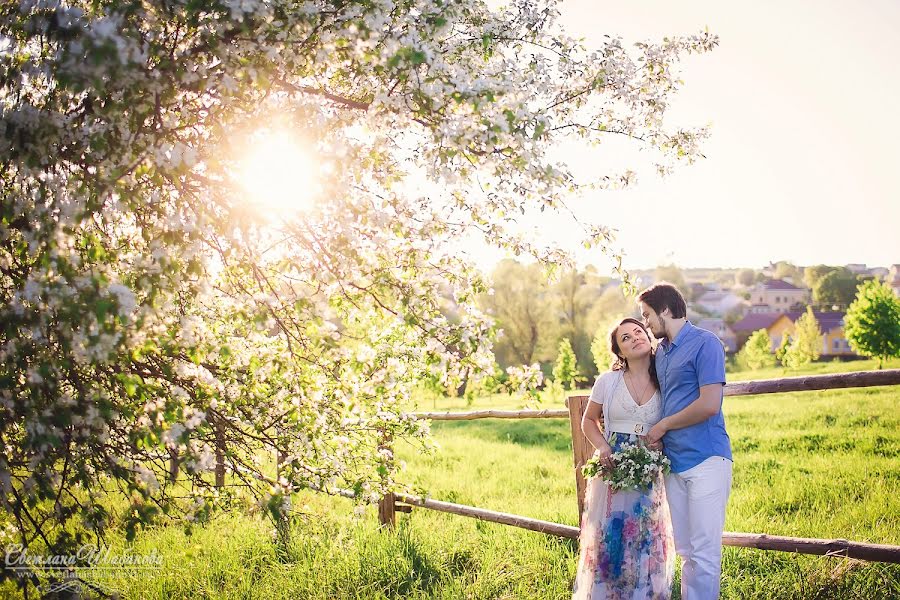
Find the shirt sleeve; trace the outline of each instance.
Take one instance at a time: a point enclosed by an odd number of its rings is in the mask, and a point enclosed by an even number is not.
[[[593,386],[589,399],[589,401],[597,403],[602,405],[603,403],[606,376],[606,372],[598,376]]]
[[[717,337],[711,336],[705,336],[700,349],[696,356],[696,370],[698,377],[699,386],[714,384],[725,384],[726,380],[725,375],[725,358],[724,347]]]

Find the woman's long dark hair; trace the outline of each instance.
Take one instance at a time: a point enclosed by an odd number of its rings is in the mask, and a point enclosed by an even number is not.
[[[615,355],[616,359],[612,366],[612,370],[620,370],[627,371],[628,367],[627,359],[620,355],[620,349],[616,333],[620,326],[627,323],[632,323],[641,327],[650,342],[651,337],[645,325],[640,321],[634,318],[625,318],[612,328],[610,332],[610,350]],[[655,356],[655,350],[651,347],[649,372],[651,380],[656,388],[659,389],[659,382],[656,369]]]

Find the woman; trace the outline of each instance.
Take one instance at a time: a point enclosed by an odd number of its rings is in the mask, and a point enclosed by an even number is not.
[[[595,477],[588,482],[580,539],[581,552],[573,596],[579,599],[607,599],[670,598],[674,568],[674,553],[669,510],[661,475],[648,491],[612,491],[601,477]],[[595,383],[582,422],[582,431],[596,449],[595,454],[606,467],[613,467],[611,456],[625,442],[636,443],[662,416],[662,407],[655,370],[651,341],[645,326],[637,319],[625,318],[610,332],[610,347],[617,360],[611,371],[600,376]],[[602,417],[605,431],[600,430],[598,420]]]

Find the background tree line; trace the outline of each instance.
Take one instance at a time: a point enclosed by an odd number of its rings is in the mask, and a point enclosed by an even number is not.
[[[626,298],[618,281],[600,275],[595,267],[588,266],[582,270],[567,270],[552,277],[538,264],[523,264],[515,260],[507,259],[498,263],[491,275],[493,288],[481,298],[482,308],[494,318],[498,334],[494,346],[495,357],[501,370],[513,365],[540,363],[545,375],[550,377],[562,340],[568,340],[575,355],[577,379],[588,382],[599,372],[591,349],[593,339],[599,335],[604,338],[616,319],[637,314],[634,298]]]
[[[588,383],[611,364],[613,358],[608,349],[608,332],[621,318],[638,315],[634,298],[625,296],[619,281],[602,275],[592,266],[550,275],[541,266],[508,259],[499,262],[490,275],[493,287],[480,298],[481,307],[495,320],[496,335],[494,351],[499,373],[511,366],[538,363],[545,377],[568,387],[573,379],[577,383]],[[868,275],[857,275],[846,267],[822,265],[800,267],[781,260],[767,273],[749,268],[717,271],[708,275],[724,286],[750,287],[769,278],[786,279],[811,290],[811,305],[799,320],[792,335],[785,335],[779,348],[773,353],[769,336],[764,330],[753,335],[736,358],[736,367],[754,370],[780,364],[786,368],[797,369],[819,358],[823,335],[812,311],[848,310],[848,338],[855,351],[864,356],[888,357],[900,352],[884,339],[900,339],[900,316],[896,326],[891,325],[893,312],[897,310],[891,290]],[[649,275],[655,281],[669,281],[680,288],[690,304],[705,291],[702,285],[688,282],[687,272],[669,263],[647,272],[635,271],[634,276]],[[874,294],[878,292],[877,304],[884,313],[870,318],[874,325],[860,327],[858,313],[859,298]],[[706,313],[693,304],[688,311],[700,316]],[[739,318],[742,313],[726,315],[726,322]],[[860,285],[868,291],[858,298]],[[863,342],[866,335],[875,341]]]

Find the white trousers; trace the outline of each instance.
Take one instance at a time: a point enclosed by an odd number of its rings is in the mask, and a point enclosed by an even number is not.
[[[726,508],[732,481],[732,461],[723,457],[713,456],[696,466],[681,473],[671,473],[664,479],[671,515],[675,548],[682,561],[681,584],[681,596],[683,600],[701,600],[718,598],[720,590],[722,543]]]

